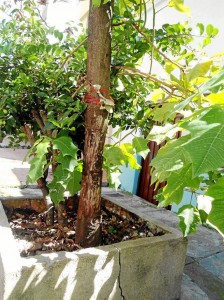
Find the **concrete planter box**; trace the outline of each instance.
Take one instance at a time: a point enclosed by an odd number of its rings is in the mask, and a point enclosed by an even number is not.
[[[156,216],[165,210],[159,209],[136,196],[127,196],[121,193],[107,191],[103,195],[107,206],[111,209],[116,205],[120,204],[121,215],[127,209],[149,222],[150,226],[158,226],[168,233],[161,236],[145,238],[117,243],[113,245],[85,249],[73,252],[61,252],[49,254],[45,254],[24,258],[20,256],[3,208],[0,201],[0,300],[41,300],[45,299],[64,300],[105,300],[109,299],[118,300],[122,299],[133,300],[179,299],[180,293],[182,276],[185,260],[187,242],[182,237],[178,230],[166,226],[156,221]]]

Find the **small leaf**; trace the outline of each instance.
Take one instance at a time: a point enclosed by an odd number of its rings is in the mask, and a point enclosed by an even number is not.
[[[195,207],[191,205],[185,205],[181,207],[178,212],[178,215],[180,219],[179,226],[182,231],[182,232],[185,237],[190,233],[191,233],[195,232],[200,221],[199,217],[196,211],[195,212]]]
[[[201,23],[197,23],[197,27],[198,27],[200,31],[200,35],[202,35],[204,32],[204,25]]]
[[[181,12],[186,14],[186,15],[190,16],[190,8],[185,5],[184,4],[184,0],[170,0],[168,4],[168,6],[172,7]]]
[[[196,65],[188,72],[187,77],[188,81],[190,81],[196,78],[201,77],[206,75],[206,74],[209,70],[212,64],[212,61],[208,61],[206,62],[200,63]]]

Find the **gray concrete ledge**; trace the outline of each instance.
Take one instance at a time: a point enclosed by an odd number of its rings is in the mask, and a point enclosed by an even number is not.
[[[161,223],[162,230],[167,231],[166,235],[117,243],[113,245],[84,249],[73,252],[63,252],[39,255],[27,258],[21,258],[18,251],[1,204],[0,205],[0,274],[1,300],[13,300],[17,299],[32,300],[52,299],[57,300],[88,300],[100,300],[104,299],[117,300],[123,299],[130,300],[140,299],[145,300],[173,300],[180,297],[182,275],[185,259],[187,244],[178,231]],[[119,202],[117,198],[119,195],[121,206],[125,208],[130,207],[130,211],[142,217],[144,216],[152,225],[155,221],[150,219],[151,212],[158,212],[162,211],[139,198],[133,197],[126,198],[126,194],[113,195],[114,191],[108,191],[102,194],[115,205]]]

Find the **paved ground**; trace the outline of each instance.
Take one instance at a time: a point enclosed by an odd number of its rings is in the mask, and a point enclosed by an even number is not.
[[[224,300],[224,242],[222,237],[217,233],[204,227],[200,227],[197,233],[193,235],[189,238],[189,242],[186,261],[183,278],[182,291],[181,300],[205,300],[209,299],[214,300]],[[0,200],[12,198],[24,198],[41,197],[40,192],[36,189],[21,189],[17,187],[26,186],[26,176],[29,165],[27,162],[22,162],[26,154],[26,149],[17,149],[16,151],[6,148],[0,148]],[[166,219],[166,215],[164,214],[161,219],[168,225],[176,227],[178,223],[178,218],[174,215],[173,219]],[[4,144],[0,145],[1,146],[5,146]]]

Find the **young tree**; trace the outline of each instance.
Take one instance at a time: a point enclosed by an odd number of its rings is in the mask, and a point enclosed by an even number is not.
[[[86,95],[87,107],[85,114],[85,139],[83,165],[83,173],[79,203],[78,215],[76,233],[76,243],[84,247],[99,245],[101,241],[101,190],[102,176],[103,152],[108,124],[108,112],[106,108],[106,101],[111,102],[110,93],[110,76],[111,54],[111,24],[112,10],[111,3],[102,4],[98,7],[94,7],[92,1],[90,1],[89,17],[87,69],[87,81],[90,87]]]
[[[90,5],[88,37],[84,34],[74,37],[73,33],[75,28],[70,27],[63,33],[47,26],[39,16],[39,12],[31,1],[24,1],[22,7],[13,12],[9,21],[3,20],[1,24],[0,73],[2,80],[0,84],[1,106],[0,118],[1,135],[12,135],[12,142],[27,138],[32,146],[30,153],[33,157],[28,177],[29,182],[38,181],[46,200],[51,199],[58,210],[64,201],[66,193],[73,195],[80,190],[80,182],[82,177],[76,234],[76,242],[84,247],[99,245],[101,237],[101,196],[102,166],[107,172],[109,183],[116,189],[119,185],[120,167],[124,164],[139,170],[135,155],[147,156],[148,150],[147,144],[150,139],[161,142],[165,139],[171,139],[181,127],[173,124],[177,113],[195,116],[194,109],[203,110],[204,93],[211,90],[215,93],[221,90],[215,90],[222,77],[216,74],[220,68],[215,57],[200,63],[200,55],[195,51],[189,52],[188,47],[193,40],[191,29],[185,24],[167,24],[156,30],[154,21],[151,29],[146,28],[142,15],[145,1],[131,0],[132,5],[126,5],[126,1],[100,1],[93,0]],[[104,147],[108,121],[113,127],[120,126],[119,132],[127,129],[130,136],[141,128],[142,138],[134,137],[130,143],[117,143]],[[210,24],[206,27],[199,25],[203,39],[202,48],[206,46],[217,33],[217,29]],[[138,67],[146,53],[150,57],[149,72],[141,72]],[[166,79],[153,72],[153,64],[155,60],[166,73]],[[182,11],[187,11],[187,7],[173,0],[168,3]],[[52,165],[53,177],[51,183],[47,182],[48,167]],[[158,180],[164,180],[169,172],[165,169]],[[156,15],[154,1],[152,1],[153,11],[153,21]],[[169,197],[169,204],[176,201]],[[195,181],[191,180],[192,186],[195,189]],[[155,180],[160,170],[156,170]],[[148,134],[155,123],[156,127]],[[169,168],[177,165],[173,162]]]

